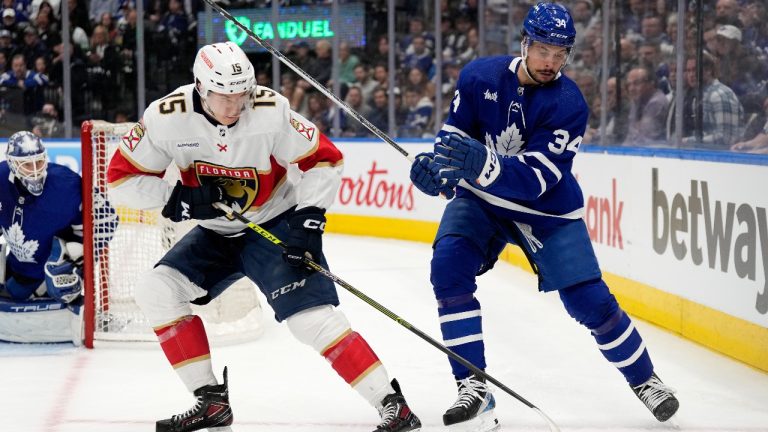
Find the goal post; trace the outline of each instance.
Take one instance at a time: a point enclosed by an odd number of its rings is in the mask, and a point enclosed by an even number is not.
[[[115,124],[92,119],[83,123],[81,129],[84,256],[84,345],[92,349],[96,341],[157,341],[154,332],[134,301],[134,291],[143,273],[150,270],[159,259],[189,230],[195,226],[195,221],[174,223],[162,217],[159,209],[139,210],[121,206],[114,206],[119,219],[113,238],[100,252],[97,260],[95,247],[98,227],[93,222],[99,219],[99,206],[94,206],[94,200],[108,196],[107,183],[107,167],[122,138],[136,125],[132,123]],[[202,318],[212,343],[236,343],[255,339],[261,332],[262,310],[255,285],[244,277],[206,306],[192,305],[193,311]],[[165,180],[172,184],[179,178],[178,169],[171,165],[166,172]]]

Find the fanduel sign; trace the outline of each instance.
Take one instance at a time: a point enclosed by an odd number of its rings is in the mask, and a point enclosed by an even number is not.
[[[271,8],[251,9],[233,9],[228,12],[244,27],[252,31],[255,35],[279,49],[283,49],[290,43],[306,41],[311,44],[317,40],[328,39],[338,36],[340,41],[346,42],[353,47],[365,46],[365,24],[364,7],[362,3],[352,3],[338,9],[339,23],[334,23],[330,6],[280,7],[277,22],[273,20]],[[198,13],[198,23],[205,23],[198,26],[198,47],[212,42],[231,41],[237,44],[247,52],[265,51],[255,42],[239,26],[214,11],[210,21],[204,12]]]

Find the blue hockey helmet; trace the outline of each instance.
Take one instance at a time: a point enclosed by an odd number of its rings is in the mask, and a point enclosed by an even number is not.
[[[41,195],[43,191],[43,187],[46,179],[48,162],[47,151],[39,137],[28,131],[21,131],[12,135],[8,140],[6,151],[6,158],[12,173],[31,194],[37,196]]]
[[[573,20],[567,8],[561,5],[554,3],[547,3],[541,2],[530,8],[524,20],[522,28],[522,35],[532,40],[551,45],[564,47],[569,49],[572,48],[575,42],[576,32]]]

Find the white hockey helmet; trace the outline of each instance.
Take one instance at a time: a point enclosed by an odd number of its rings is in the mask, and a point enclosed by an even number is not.
[[[39,137],[28,131],[20,131],[12,135],[8,140],[6,151],[6,158],[10,169],[13,174],[32,195],[38,196],[42,194],[44,185],[47,175],[48,158],[47,151]]]
[[[203,46],[197,53],[193,67],[193,72],[197,89],[201,97],[206,98],[209,91],[224,94],[234,94],[253,91],[256,85],[255,72],[253,66],[241,48],[233,42],[211,44]]]

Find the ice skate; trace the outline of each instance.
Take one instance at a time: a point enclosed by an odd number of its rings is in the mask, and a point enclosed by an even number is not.
[[[197,400],[194,406],[184,413],[173,416],[169,419],[156,421],[156,432],[190,432],[210,428],[217,431],[226,431],[233,421],[233,416],[228,397],[227,370],[225,366],[223,374],[223,384],[205,386],[195,390],[194,394]]]
[[[642,384],[632,388],[637,396],[660,422],[666,421],[676,413],[679,407],[679,401],[674,397],[675,390],[665,385],[654,372],[647,381]]]
[[[457,381],[458,391],[458,397],[456,401],[443,415],[443,421],[450,431],[459,432],[489,432],[499,430],[500,425],[494,413],[495,400],[484,379],[471,374],[468,378]]]
[[[421,424],[419,419],[410,409],[402,394],[397,380],[393,380],[392,383],[395,393],[390,394],[385,397],[377,408],[382,418],[382,421],[373,432],[395,432],[418,431],[421,429]]]

